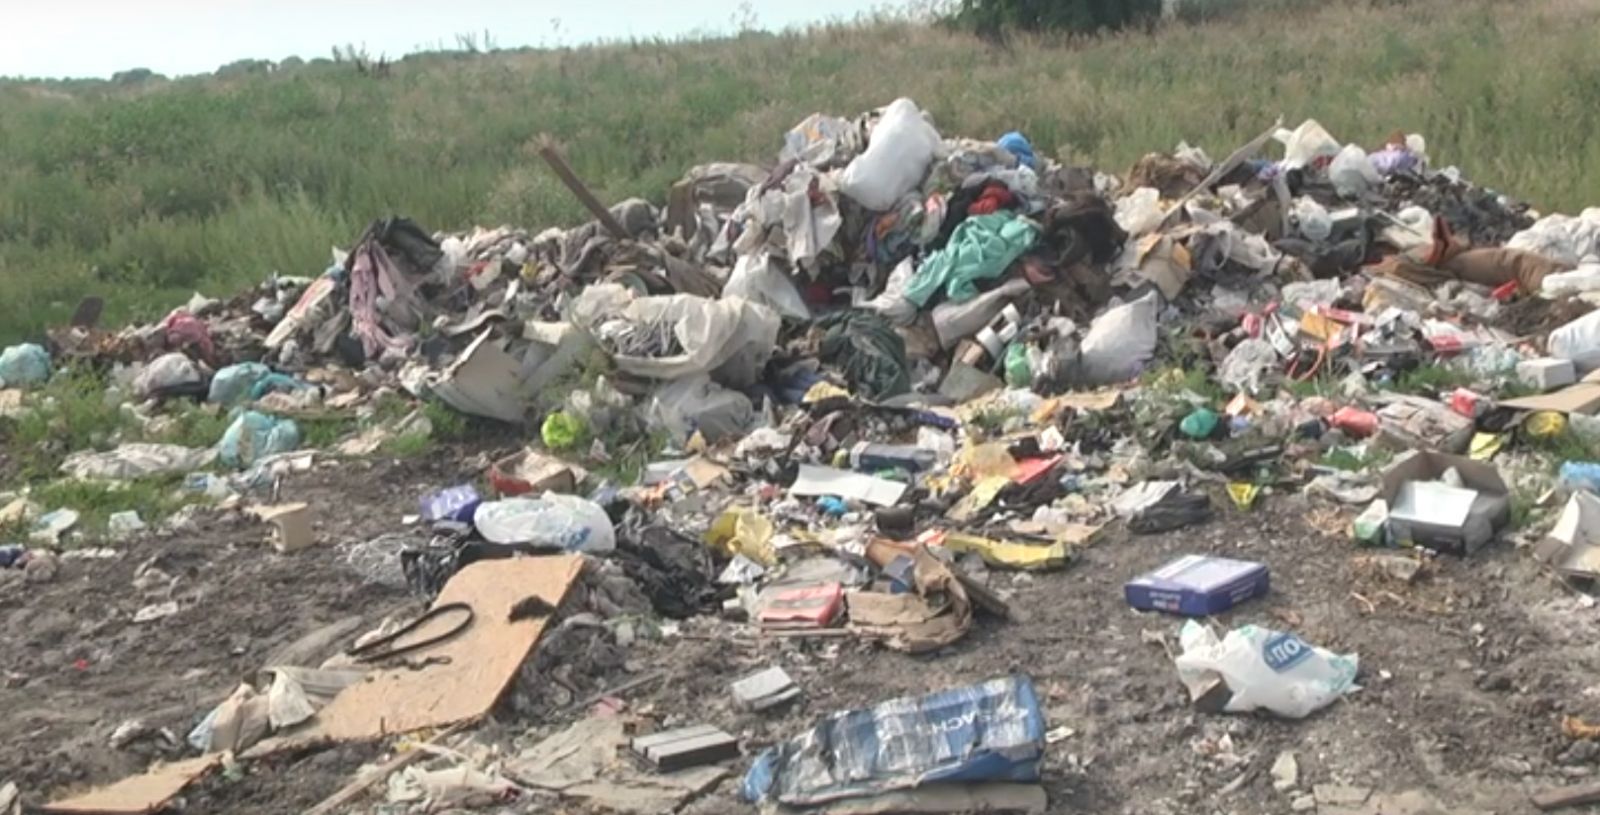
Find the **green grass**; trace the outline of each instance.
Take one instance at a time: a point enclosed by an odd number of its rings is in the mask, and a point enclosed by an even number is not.
[[[1393,385],[1393,389],[1403,393],[1433,396],[1446,393],[1461,387],[1472,388],[1480,378],[1470,372],[1440,364],[1423,365],[1403,373],[1397,377]]]
[[[136,510],[144,522],[153,526],[185,505],[204,502],[202,496],[181,492],[182,477],[163,477],[121,482],[95,482],[61,479],[34,487],[30,497],[47,511],[62,508],[73,509],[81,515],[74,529],[87,541],[101,540],[107,531],[107,520],[113,513]]]
[[[1376,471],[1390,462],[1395,457],[1393,451],[1379,445],[1370,443],[1361,447],[1339,447],[1333,448],[1324,453],[1319,462],[1322,466],[1352,472]]]
[[[94,448],[108,448],[116,437],[130,428],[130,422],[121,414],[120,401],[107,398],[105,379],[92,370],[61,371],[42,387],[26,396],[36,408],[16,418],[0,420],[0,446],[13,458],[19,474],[28,479],[53,477],[62,460],[73,451]]]
[[[433,439],[429,434],[419,433],[406,433],[388,440],[383,446],[384,452],[391,456],[402,459],[418,457],[425,454],[433,448],[434,443]]]
[[[82,295],[108,297],[107,323],[158,316],[194,290],[228,295],[274,271],[307,276],[325,268],[329,244],[348,244],[370,219],[404,212],[433,230],[508,223],[535,229],[585,220],[581,208],[531,153],[532,138],[546,131],[565,144],[574,169],[608,202],[639,194],[661,202],[670,184],[692,165],[719,160],[772,162],[790,126],[818,109],[850,117],[904,95],[920,101],[946,134],[987,137],[1022,129],[1044,156],[1080,156],[1117,173],[1140,156],[1186,139],[1220,158],[1282,114],[1290,125],[1315,116],[1339,138],[1375,146],[1393,129],[1423,132],[1438,165],[1459,164],[1472,179],[1530,200],[1545,211],[1577,211],[1600,189],[1600,61],[1592,58],[1600,10],[1593,0],[1435,0],[1293,3],[1275,0],[1220,21],[1086,39],[1016,37],[999,46],[950,30],[893,20],[689,43],[655,42],[468,55],[440,53],[408,57],[382,79],[359,74],[346,64],[311,64],[279,71],[129,83],[0,81],[0,278],[9,285],[0,305],[0,339],[14,339],[63,321]]]

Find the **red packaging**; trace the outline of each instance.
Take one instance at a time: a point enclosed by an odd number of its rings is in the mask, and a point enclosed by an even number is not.
[[[1379,419],[1374,413],[1350,406],[1346,406],[1333,413],[1329,420],[1330,425],[1343,431],[1354,438],[1366,438],[1376,433],[1379,425]]]
[[[1448,402],[1452,410],[1465,417],[1475,419],[1481,417],[1491,406],[1489,401],[1486,397],[1464,388],[1458,388],[1450,394]]]

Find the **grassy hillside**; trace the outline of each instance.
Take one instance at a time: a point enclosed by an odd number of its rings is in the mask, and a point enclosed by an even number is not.
[[[1555,211],[1600,202],[1600,74],[1600,0],[1393,0],[1297,4],[1274,0],[1272,11],[1085,42],[1014,41],[1001,48],[957,33],[896,22],[694,43],[654,43],[475,56],[440,54],[406,60],[381,79],[359,74],[346,64],[311,65],[267,75],[204,77],[138,86],[0,82],[0,339],[12,339],[64,318],[81,295],[98,292],[110,301],[110,319],[155,315],[193,289],[225,293],[273,272],[313,274],[324,268],[330,244],[349,241],[371,217],[404,212],[433,229],[506,222],[538,228],[580,219],[580,209],[531,153],[530,138],[547,131],[563,141],[576,168],[606,200],[641,194],[657,200],[687,166],[717,159],[769,160],[789,125],[816,109],[849,115],[907,94],[930,109],[944,133],[990,136],[1021,128],[1043,152],[1076,155],[1118,172],[1144,152],[1169,149],[1182,138],[1222,155],[1282,114],[1291,122],[1316,116],[1338,137],[1375,144],[1395,128],[1426,133],[1435,162],[1460,164],[1469,176]]]

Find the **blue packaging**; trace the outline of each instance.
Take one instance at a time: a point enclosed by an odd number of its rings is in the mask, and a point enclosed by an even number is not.
[[[427,522],[444,521],[471,522],[475,511],[483,500],[473,485],[469,484],[442,489],[424,496],[420,501],[421,518]]]
[[[805,733],[770,748],[758,756],[741,783],[743,797],[750,801],[773,801],[792,806],[809,806],[846,798],[866,796],[938,782],[1037,782],[1045,744],[1044,720],[1031,677],[1014,675],[971,686],[887,701],[871,708],[831,714]]]
[[[1206,556],[1190,555],[1178,559],[1125,584],[1125,596],[1129,605],[1136,609],[1160,611],[1191,617],[1203,617],[1218,614],[1252,598],[1265,595],[1269,590],[1269,573],[1266,564]]]

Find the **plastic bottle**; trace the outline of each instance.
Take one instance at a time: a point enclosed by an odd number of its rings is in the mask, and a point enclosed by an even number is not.
[[[1600,492],[1600,462],[1568,461],[1562,464],[1559,475],[1559,486],[1570,491],[1585,490],[1592,492]]]
[[[615,547],[615,538],[610,518],[599,505],[579,497],[553,493],[547,493],[537,498],[520,497],[482,503],[474,513],[473,521],[479,533],[490,542],[505,544],[521,543],[573,552],[593,553],[612,551]]]

